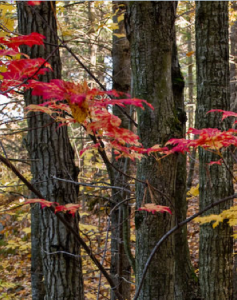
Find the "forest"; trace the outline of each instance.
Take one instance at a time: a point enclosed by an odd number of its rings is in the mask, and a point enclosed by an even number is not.
[[[0,262],[0,299],[35,300],[237,300],[237,202],[237,166],[237,127],[237,1],[0,1]]]

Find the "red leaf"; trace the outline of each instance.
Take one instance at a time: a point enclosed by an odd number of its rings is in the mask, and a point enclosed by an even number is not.
[[[6,45],[6,46],[15,50],[21,45],[26,45],[31,47],[35,45],[44,45],[43,39],[45,39],[45,36],[35,32],[32,33],[28,35],[24,35],[16,37],[11,38],[8,40],[2,39],[0,40],[1,44]]]
[[[223,120],[228,117],[235,117],[235,118],[237,117],[237,113],[235,113],[231,111],[226,111],[219,109],[213,109],[209,111],[206,113],[215,112],[220,112],[224,115],[222,115],[222,120]]]
[[[55,205],[59,205],[58,204],[57,202],[53,202],[47,201],[43,199],[31,199],[27,200],[24,204],[40,203],[42,208],[46,207],[50,207]]]
[[[157,212],[162,212],[160,213],[168,212],[169,214],[173,214],[172,213],[169,207],[166,206],[156,205],[152,203],[148,203],[150,204],[145,204],[144,207],[141,207],[137,210],[142,211],[152,212],[152,214],[155,214]]]
[[[222,165],[223,161],[222,159],[221,159],[217,161],[213,161],[207,164],[210,165],[210,166],[215,164],[220,165]]]
[[[31,6],[38,5],[40,5],[41,1],[27,1],[27,4]]]
[[[60,212],[68,212],[74,216],[75,214],[81,206],[80,204],[68,203],[70,204],[56,206],[55,209],[55,213]]]

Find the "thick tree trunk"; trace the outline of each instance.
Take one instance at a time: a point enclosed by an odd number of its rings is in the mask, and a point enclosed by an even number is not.
[[[130,244],[130,216],[128,202],[120,206],[111,216],[111,274],[118,285],[119,292],[124,296],[124,299],[131,299],[131,265],[128,258],[132,259]],[[113,66],[113,89],[126,93],[130,93],[131,79],[130,56],[130,47],[129,42],[124,36],[123,38],[113,35],[113,48],[112,52]],[[129,189],[128,178],[119,173],[114,170],[114,185]],[[126,158],[122,158],[117,161],[114,160],[114,165],[123,172],[129,173],[130,161]],[[123,15],[125,8],[123,3],[114,1],[113,4],[113,11],[117,12],[113,19],[114,24],[118,22],[118,17]],[[129,120],[117,107],[113,107],[113,113],[122,119],[122,128],[131,129]],[[130,198],[130,194],[124,191],[115,190],[117,191],[113,191],[113,200],[118,203],[127,198]],[[126,34],[123,20],[118,23],[119,28],[114,31],[114,34]],[[117,299],[112,290],[111,295],[111,300]],[[129,108],[125,110],[130,115]]]
[[[192,267],[188,244],[187,237],[187,227],[185,227],[175,233],[175,298],[177,300],[190,300],[196,298],[197,292],[197,278]],[[184,108],[184,97],[183,93],[184,87],[184,79],[180,69],[177,52],[176,42],[174,40],[172,62],[172,71],[173,93],[177,112],[178,120],[180,121],[179,138],[185,138],[185,125],[187,117]],[[187,175],[186,166],[186,155],[179,153],[177,163],[177,170],[175,192],[175,216],[178,223],[186,219],[187,210],[186,189],[186,179]]]
[[[154,111],[146,107],[144,111],[138,110],[138,132],[144,147],[150,147],[156,144],[163,144],[172,137],[179,136],[180,122],[178,118],[173,96],[171,71],[172,61],[172,50],[174,35],[174,25],[176,6],[173,2],[135,2],[128,3],[128,10],[126,24],[126,28],[131,47],[132,74],[133,78],[132,83],[133,95],[138,98],[145,99],[155,107]],[[174,196],[177,160],[177,156],[170,156],[157,162],[153,155],[141,159],[138,167],[137,178],[147,182],[147,186],[141,183],[136,184],[137,209],[146,203],[156,202],[156,204],[170,206],[174,212]],[[162,299],[174,299],[174,237],[170,237],[162,246],[149,268],[139,297],[140,300]],[[139,284],[146,261],[156,243],[174,224],[174,217],[167,214],[152,214],[136,211],[135,221],[136,227],[136,284]]]
[[[35,204],[32,209],[32,299],[57,300],[79,300],[84,299],[83,294],[83,286],[81,264],[80,250],[72,235],[56,217],[50,211],[41,209]],[[33,177],[33,182],[37,183],[37,187],[42,195],[48,200],[62,204],[77,202],[77,191],[74,184],[53,180],[51,176],[56,176],[61,178],[77,180],[78,170],[74,162],[74,153],[69,140],[66,127],[64,126],[59,128],[47,114],[31,113],[28,124],[30,129],[27,139],[27,145],[30,157],[33,160],[31,168]],[[33,58],[41,57],[46,58],[57,47],[52,45],[57,45],[57,30],[55,16],[55,2],[46,2],[41,2],[40,6],[30,7],[24,1],[17,4],[18,9],[19,31],[22,34],[29,34],[32,32],[37,32],[43,34],[46,38],[47,44],[43,47],[34,46],[33,48],[26,47],[22,47],[22,50]],[[61,77],[61,67],[59,50],[48,60],[54,70],[40,79],[47,82],[51,79]],[[31,96],[31,92],[25,92],[25,99],[26,105],[40,103],[39,97]],[[70,215],[64,215],[68,222],[78,231],[78,215],[74,218]],[[39,274],[41,260],[43,264],[43,274]],[[41,290],[43,280],[45,292]]]
[[[234,21],[231,27],[230,39],[231,43],[231,55],[230,74],[230,84],[231,110],[236,112],[237,110],[237,66],[236,68],[237,60],[237,21]],[[237,14],[237,5],[236,1],[232,1],[234,2],[231,2],[231,7],[233,11],[233,13]]]
[[[196,4],[196,46],[197,68],[197,119],[199,128],[214,127],[225,129],[229,126],[226,122],[222,123],[220,114],[211,113],[205,114],[211,109],[218,109],[229,110],[230,104],[229,81],[229,57],[228,34],[228,2],[222,1],[198,1]],[[201,292],[203,299],[214,300],[233,299],[232,275],[233,265],[233,251],[232,230],[225,221],[218,228],[213,229],[211,224],[202,225],[200,229],[199,267]],[[219,166],[215,165],[210,168],[207,164],[211,161],[219,159],[218,156],[210,152],[200,149],[199,154],[200,167],[199,171],[200,177],[200,210],[216,200],[233,194],[233,180],[225,166]],[[229,208],[231,203],[229,202],[212,209],[208,214],[218,214],[223,210]],[[231,169],[231,159],[225,150],[225,160]]]
[[[237,21],[233,21],[231,28],[230,37],[231,45],[231,49],[230,54],[231,54],[230,75],[230,102],[231,110],[235,112],[237,112]],[[234,256],[234,260],[233,281],[233,290],[234,300],[237,300],[237,257],[235,254]],[[237,12],[237,5],[236,1],[232,1],[231,4],[232,13],[236,14]]]

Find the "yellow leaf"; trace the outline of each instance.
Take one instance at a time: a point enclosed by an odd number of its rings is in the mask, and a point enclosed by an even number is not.
[[[132,242],[135,242],[136,240],[136,238],[135,234],[131,234],[131,237],[130,238]]]
[[[194,197],[198,196],[199,194],[199,184],[196,186],[191,188],[187,194],[187,196]]]
[[[107,27],[108,28],[112,30],[120,29],[119,28],[118,23],[110,23],[112,24],[108,24]]]
[[[74,32],[72,31],[74,30],[63,30],[62,32],[62,36],[65,36],[63,37],[68,36],[72,36]]]
[[[124,20],[124,14],[123,14],[119,16],[118,16],[117,20],[118,18],[118,23]]]
[[[15,6],[14,6],[11,4],[0,4],[1,15],[2,14],[7,14],[5,13],[10,12],[16,9]]]
[[[125,34],[114,33],[115,36],[119,38],[122,38],[126,36]]]
[[[7,71],[7,67],[5,65],[1,65],[0,68],[0,72],[2,72],[3,73]]]
[[[21,231],[23,231],[28,234],[31,233],[31,228],[29,227],[25,228]]]
[[[77,105],[79,104],[73,104],[69,103],[69,105],[71,109],[73,117],[78,123],[83,123],[83,122],[87,117],[89,113],[88,106],[86,102],[82,102],[84,103],[80,106]]]
[[[215,221],[212,226],[214,227],[212,228],[214,228],[219,225],[220,222],[223,222],[224,219],[223,218],[221,215],[220,213],[220,215],[216,215],[212,214],[212,215],[201,217],[197,217],[195,220],[195,222],[197,222],[201,224],[209,223],[213,221]]]
[[[96,226],[91,225],[87,224],[80,224],[80,228],[81,230],[94,231],[98,231],[98,227]]]

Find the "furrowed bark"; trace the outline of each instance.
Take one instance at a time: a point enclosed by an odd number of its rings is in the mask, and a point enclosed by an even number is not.
[[[137,2],[128,2],[128,12],[126,18],[126,31],[131,45],[132,89],[133,96],[146,100],[154,106],[154,111],[146,107],[144,111],[138,110],[138,133],[144,147],[148,148],[156,144],[162,145],[179,131],[177,127],[180,123],[178,119],[173,96],[171,71],[172,63],[172,50],[174,35],[174,25],[176,5],[172,2]],[[174,198],[177,157],[171,156],[158,161],[152,155],[141,160],[138,165],[137,178],[149,182],[146,190],[144,184],[136,183],[137,209],[145,203],[154,202],[161,205],[174,206]],[[139,300],[164,299],[174,299],[174,238],[170,237],[161,248],[149,268],[139,296]],[[154,215],[137,211],[135,216],[136,232],[136,286],[140,282],[146,261],[156,243],[174,224],[174,217],[167,214],[158,214]],[[153,190],[152,185],[164,193],[167,197],[162,196]],[[171,204],[166,198],[170,198]]]
[[[33,299],[78,300],[84,299],[80,251],[73,235],[58,219],[47,210],[40,209],[38,204],[32,207],[32,289]],[[28,123],[29,128],[36,128],[33,130],[29,131],[27,138],[27,147],[30,157],[33,161],[31,167],[34,182],[40,181],[38,188],[44,198],[62,204],[77,202],[78,192],[74,184],[54,180],[50,177],[55,176],[66,179],[72,179],[77,182],[78,169],[75,165],[74,160],[74,153],[69,140],[66,126],[58,128],[58,124],[52,122],[51,117],[45,114],[37,114],[31,113]],[[29,34],[32,32],[37,32],[43,34],[46,38],[47,45],[43,46],[26,47],[22,47],[22,51],[26,53],[32,58],[42,57],[45,58],[55,49],[49,44],[57,44],[57,30],[55,16],[55,2],[42,2],[39,6],[35,6],[32,10],[24,1],[17,4],[18,9],[19,31],[22,34]],[[49,60],[52,67],[53,71],[41,77],[40,80],[47,82],[51,79],[56,78],[61,79],[61,64],[58,50]],[[29,91],[25,93],[25,105],[42,103],[39,97],[32,96]],[[67,215],[62,215],[78,233],[78,228],[79,216],[74,217]],[[58,251],[64,251],[77,256],[72,256],[60,253],[54,254],[49,254]],[[45,296],[41,293],[42,284],[42,280],[45,288]],[[42,262],[43,270],[43,274],[39,273],[41,271],[40,260]]]
[[[118,209],[114,211],[111,217],[111,274],[118,285],[119,292],[123,295],[125,299],[131,299],[131,284],[129,283],[131,280],[131,264],[133,264],[134,260],[131,253],[130,244],[130,216],[128,202],[120,205]],[[113,22],[118,24],[119,28],[114,31],[113,40],[112,58],[113,60],[113,89],[126,93],[130,93],[131,81],[130,52],[130,48],[129,41],[125,38],[117,37],[116,34],[126,34],[123,20],[118,23],[118,16],[122,16],[125,10],[125,6],[123,2],[113,1],[113,13],[117,12],[113,18]],[[124,176],[114,169],[114,185],[129,189],[128,178]],[[117,169],[119,169],[126,173],[129,173],[130,161],[126,158],[122,158],[117,161],[115,159],[113,163]],[[121,119],[123,128],[131,129],[130,120],[116,107],[113,108],[113,113]],[[123,200],[130,197],[130,195],[124,191],[113,191],[112,195],[114,200],[117,204]],[[112,290],[111,293],[111,300],[115,300],[117,298]],[[130,107],[124,109],[128,115],[130,113]]]
[[[197,284],[198,280],[194,272],[191,262],[187,237],[187,226],[185,226],[174,234],[175,244],[175,300],[190,300],[196,298],[197,290]],[[174,38],[172,62],[172,72],[173,94],[177,112],[178,120],[180,121],[179,134],[179,138],[185,138],[185,124],[187,119],[184,107],[184,97],[183,93],[184,87],[184,80],[179,63],[176,42]],[[177,170],[175,186],[175,213],[176,223],[179,223],[186,219],[187,211],[186,188],[186,179],[187,175],[186,166],[186,154],[177,153]]]
[[[196,48],[197,70],[197,112],[198,128],[210,128],[228,129],[229,124],[226,122],[221,122],[221,115],[216,113],[205,114],[211,109],[215,109],[230,110],[229,69],[228,21],[228,2],[220,1],[198,1],[196,4]],[[232,231],[227,222],[223,222],[217,228],[213,229],[211,224],[205,224],[201,226],[200,231],[199,265],[201,294],[204,299],[214,300],[233,299],[232,275],[233,277],[233,244]],[[199,149],[200,206],[200,210],[220,198],[223,198],[233,194],[233,179],[224,165],[220,166],[216,165],[210,167],[206,164],[219,158],[218,156],[203,149]],[[231,206],[231,202],[226,202],[217,207],[213,208],[208,214],[218,214]],[[230,153],[226,149],[223,155],[230,169],[232,168]]]

